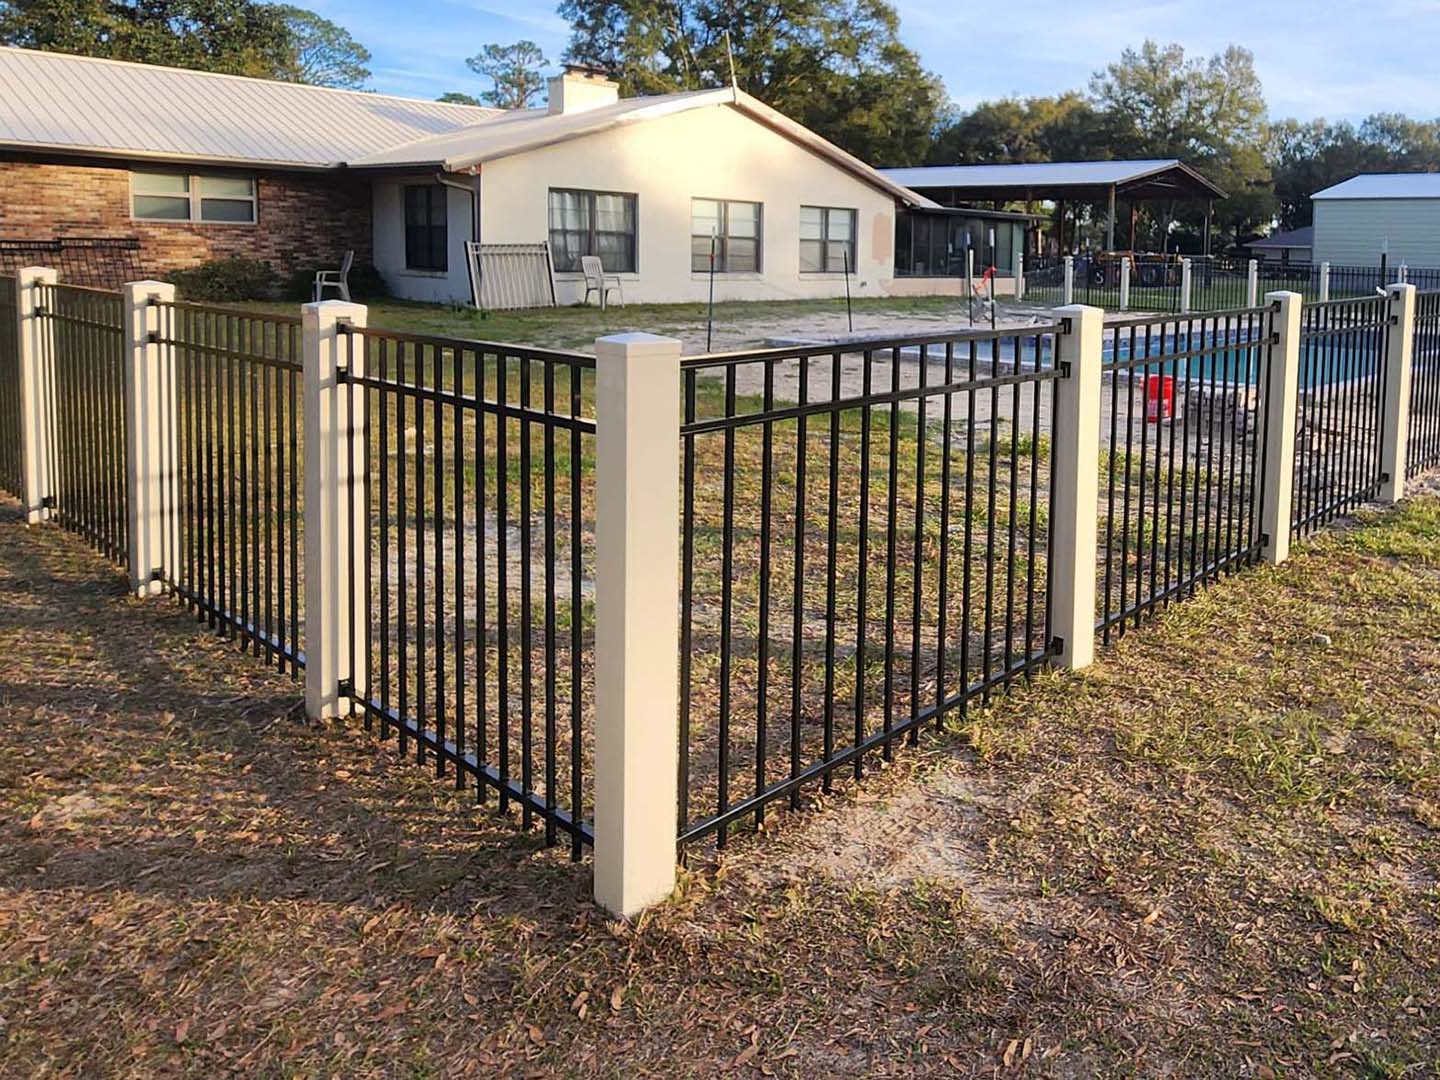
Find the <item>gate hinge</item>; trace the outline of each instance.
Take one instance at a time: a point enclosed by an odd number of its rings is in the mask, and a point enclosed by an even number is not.
[[[352,680],[347,678],[339,680],[337,688],[337,695],[340,697],[353,697],[353,684]]]
[[[40,504],[43,509],[54,509],[57,505],[56,497],[52,494],[47,494],[41,498]]]
[[[1278,331],[1272,331],[1269,341],[1270,345],[1279,345],[1281,342],[1281,333]]]

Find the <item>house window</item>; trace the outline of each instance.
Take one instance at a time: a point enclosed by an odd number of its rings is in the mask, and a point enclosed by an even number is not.
[[[140,220],[240,224],[254,224],[257,219],[256,179],[249,177],[200,175],[147,171],[132,172],[132,216]]]
[[[852,209],[806,206],[800,206],[800,272],[835,272],[854,271],[856,267],[856,252],[855,245],[857,212]]]
[[[565,189],[549,189],[549,237],[555,269],[559,271],[577,271],[581,269],[580,259],[584,256],[599,256],[604,270],[612,272],[635,272],[637,265],[637,197],[633,194]]]
[[[432,184],[404,187],[405,217],[405,256],[407,269],[426,271],[446,271],[448,267],[447,191],[442,185]]]
[[[712,247],[714,252],[715,271],[725,273],[758,272],[761,268],[762,222],[761,203],[700,199],[693,199],[692,204],[692,272],[709,272]]]

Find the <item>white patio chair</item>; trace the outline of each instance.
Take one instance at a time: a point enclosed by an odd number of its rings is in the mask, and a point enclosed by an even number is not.
[[[314,281],[314,301],[324,300],[324,292],[327,288],[336,290],[340,299],[347,302],[351,300],[347,277],[354,263],[354,249],[346,250],[340,269],[322,269],[317,271]]]
[[[598,256],[582,256],[580,261],[585,280],[586,290],[582,303],[588,304],[591,293],[598,294],[602,310],[606,308],[608,293],[612,291],[619,296],[621,306],[624,306],[623,290],[618,276],[607,276],[604,271],[601,260]]]

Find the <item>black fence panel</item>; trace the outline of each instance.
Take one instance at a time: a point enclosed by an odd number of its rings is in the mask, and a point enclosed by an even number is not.
[[[1056,256],[1026,257],[1024,264],[1024,301],[1045,306],[1060,306],[1063,302],[1063,281],[1064,275],[1063,258]]]
[[[346,334],[348,378],[364,389],[366,483],[364,583],[365,655],[350,657],[368,726],[460,787],[471,783],[480,802],[495,794],[502,811],[516,805],[527,828],[538,818],[549,845],[567,838],[573,858],[593,841],[594,441],[594,357],[355,328]]]
[[[1422,472],[1440,466],[1440,291],[1418,293],[1413,340],[1411,397],[1407,457],[1407,474],[1412,478]]]
[[[1053,655],[1048,598],[1051,455],[1056,325],[1015,332],[985,332],[688,358],[682,361],[681,769],[679,818],[684,843],[714,833],[717,843],[779,798],[797,804],[802,788],[816,782],[827,792],[842,770],[858,777],[875,754],[889,759],[897,742],[1036,669]]]
[[[295,674],[303,663],[303,435],[300,319],[182,302],[155,302],[159,317],[158,343],[173,350],[172,382],[165,396],[174,409],[168,458],[174,462],[163,496],[173,550],[167,552],[167,584],[202,622],[280,670]]]
[[[12,238],[0,239],[0,273],[13,276],[22,268],[33,266],[54,268],[65,283],[97,288],[117,290],[125,283],[140,280],[146,276],[141,265],[141,245],[139,237],[73,237],[38,239]]]
[[[1295,535],[1305,535],[1377,495],[1382,478],[1380,441],[1390,304],[1386,297],[1378,296],[1309,305],[1303,308],[1292,523]]]
[[[0,276],[0,487],[18,496],[22,493],[21,428],[16,282],[13,277]]]
[[[1115,322],[1106,325],[1101,426],[1101,512],[1097,626],[1106,640],[1220,577],[1255,562],[1262,548],[1261,514],[1268,419],[1268,385],[1273,311],[1266,307],[1229,312]]]
[[[123,563],[128,551],[128,524],[126,462],[126,418],[124,404],[124,334],[122,297],[117,293],[69,285],[39,284],[37,294],[42,346],[36,362],[47,370],[48,401],[42,403],[47,423],[49,503],[55,521],[83,536],[105,556]]]

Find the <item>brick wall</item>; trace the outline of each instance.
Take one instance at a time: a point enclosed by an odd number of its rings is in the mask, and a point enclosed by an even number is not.
[[[66,237],[137,237],[141,243],[140,262],[145,274],[157,277],[213,259],[234,256],[266,260],[281,274],[317,265],[336,266],[347,248],[355,248],[357,264],[371,262],[371,203],[369,182],[338,174],[248,173],[258,178],[258,223],[249,225],[145,222],[130,218],[128,168],[0,160],[0,239],[52,239]]]

